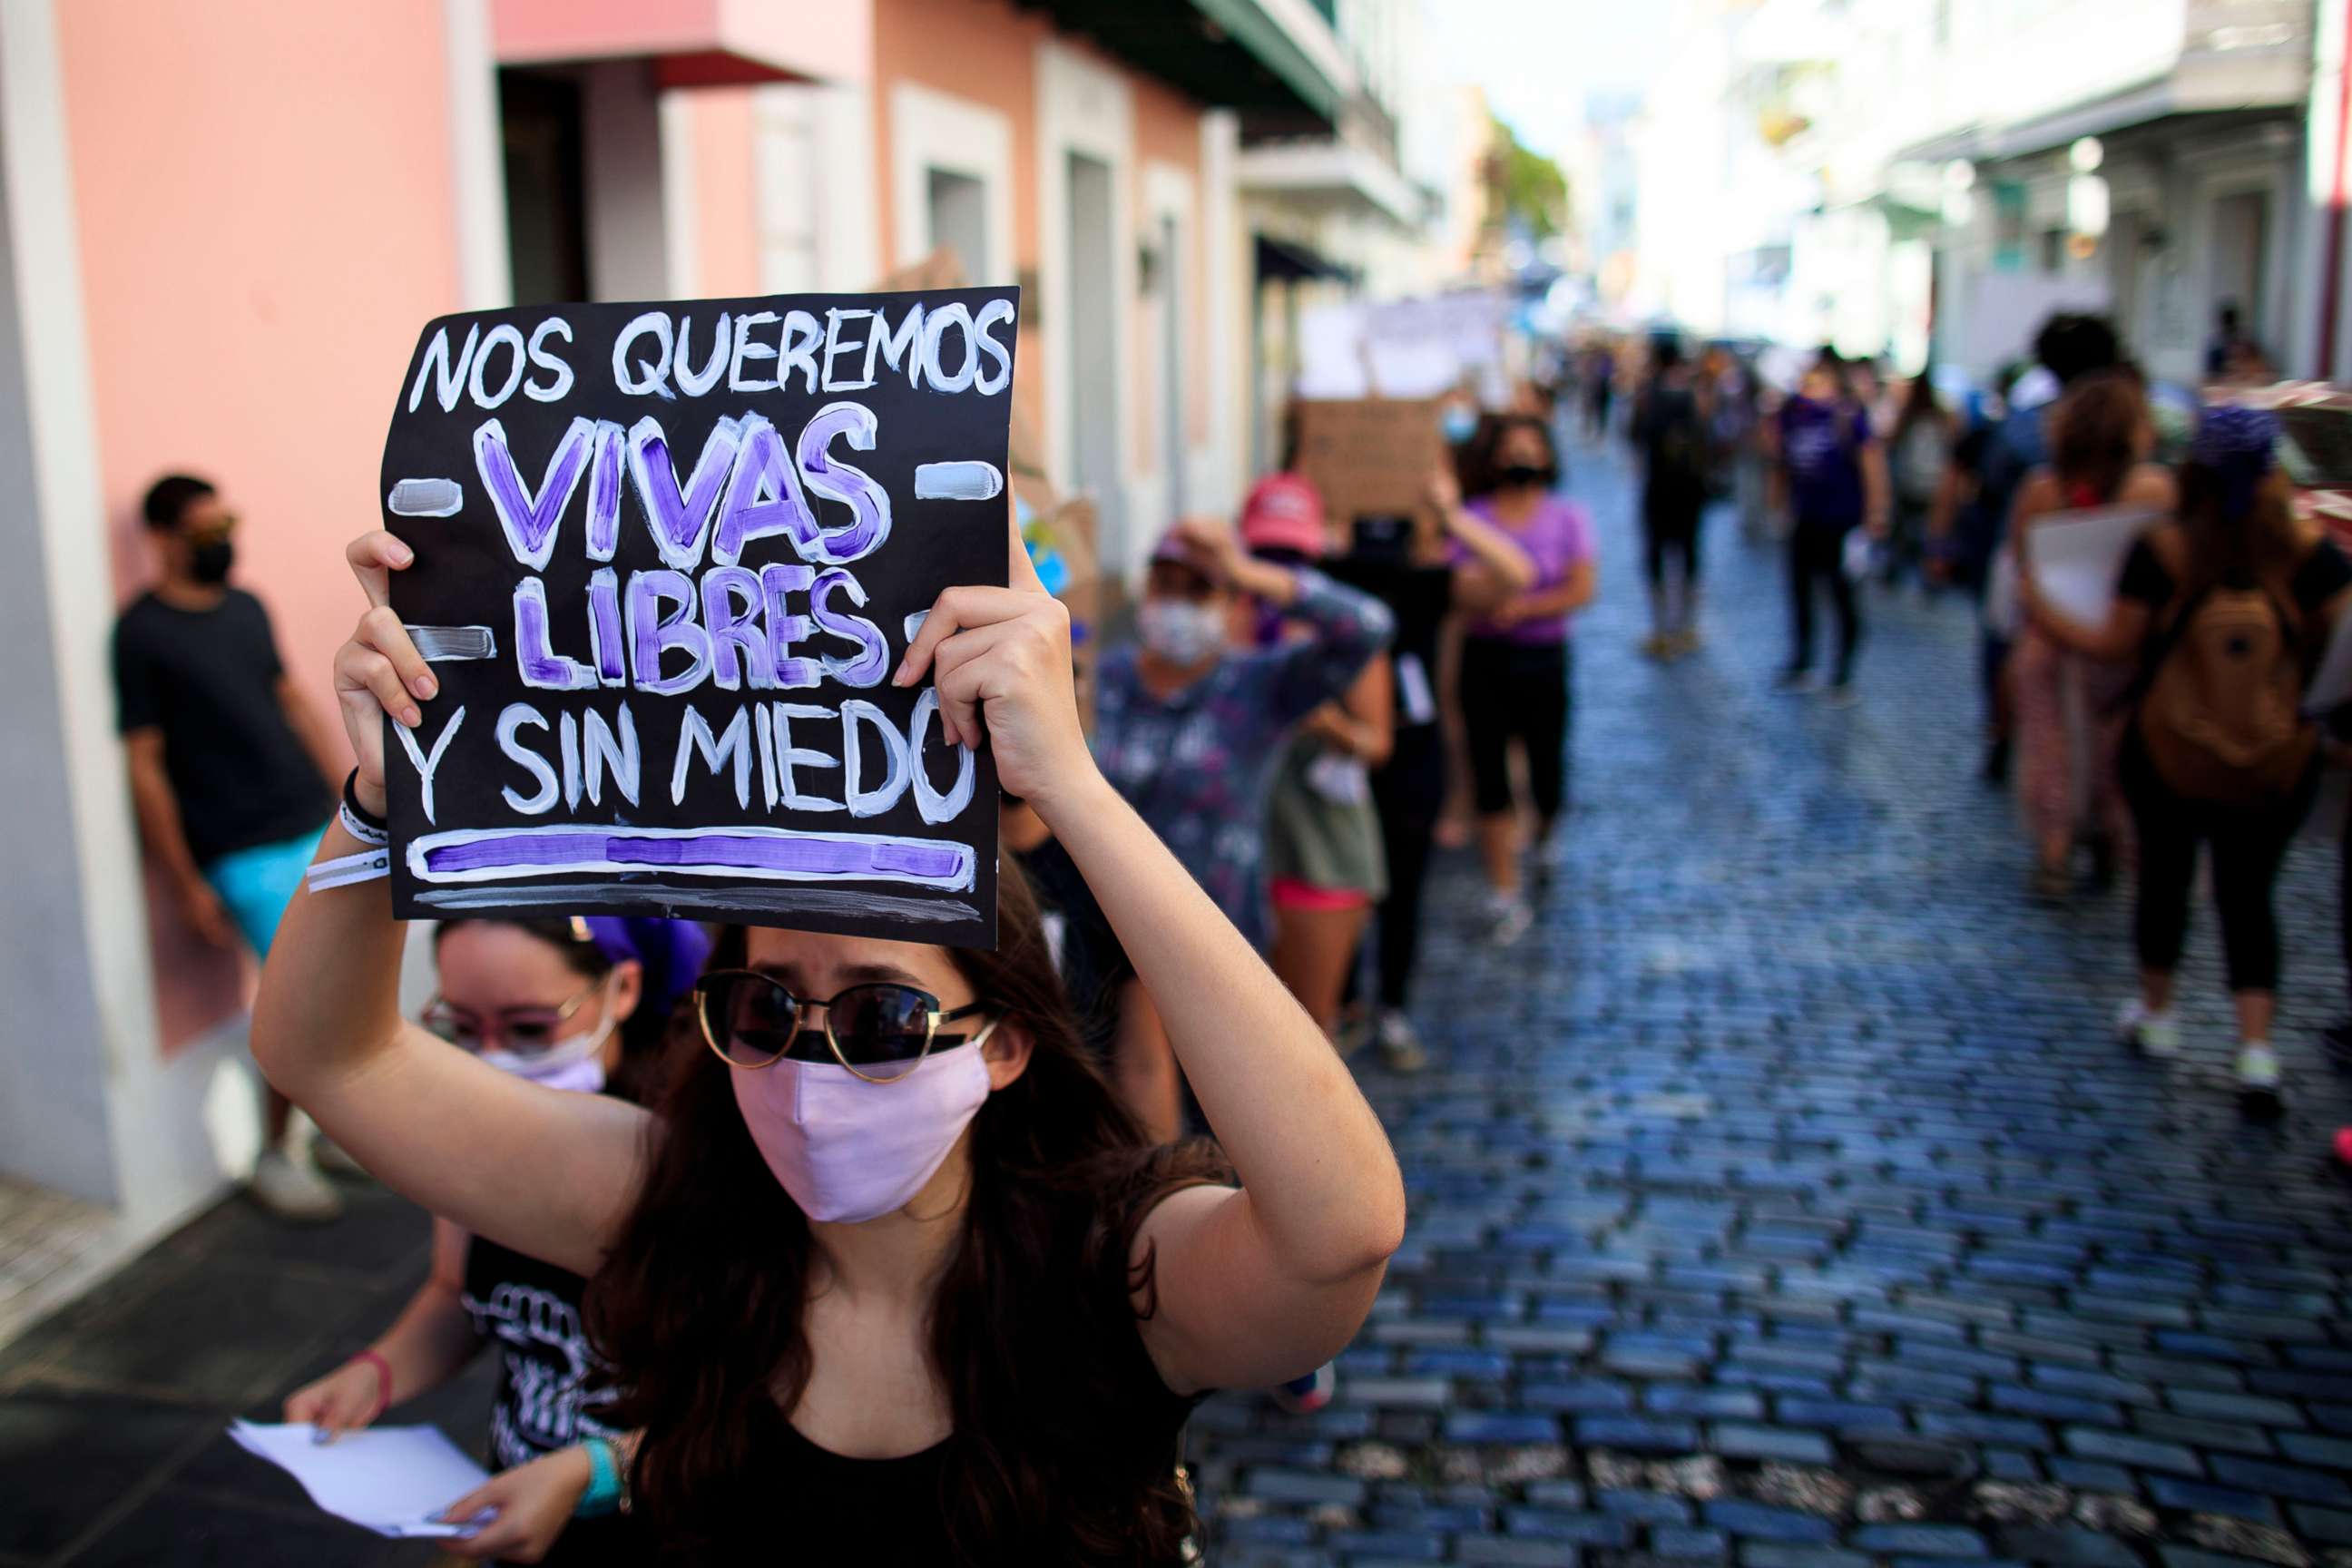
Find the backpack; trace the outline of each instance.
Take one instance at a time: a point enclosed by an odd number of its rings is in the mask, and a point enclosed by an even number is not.
[[[1933,502],[1938,491],[1946,465],[1945,432],[1939,421],[1921,417],[1906,427],[1895,446],[1893,479],[1899,498],[1908,506],[1924,508]]]
[[[2150,763],[2162,782],[2183,797],[2219,803],[2242,803],[2289,795],[2305,772],[2317,746],[2316,731],[2300,713],[2306,672],[2300,643],[2301,621],[2283,584],[2209,584],[2179,599],[2155,653],[2137,723]]]
[[[1667,493],[1686,494],[1702,493],[1707,488],[1711,469],[1709,436],[1694,395],[1688,389],[1660,387],[1652,392],[1652,405],[1647,411],[1648,484],[1653,489]]]

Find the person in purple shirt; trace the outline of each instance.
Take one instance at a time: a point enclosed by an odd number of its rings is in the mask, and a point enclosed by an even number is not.
[[[1466,626],[1460,664],[1459,701],[1472,770],[1481,855],[1489,888],[1486,914],[1489,940],[1507,945],[1525,931],[1533,916],[1520,882],[1521,813],[1507,764],[1513,742],[1523,746],[1536,826],[1533,841],[1538,877],[1542,874],[1541,853],[1563,805],[1570,700],[1570,626],[1572,615],[1593,597],[1596,581],[1592,525],[1582,508],[1553,493],[1560,474],[1557,453],[1544,419],[1517,413],[1492,420],[1467,464],[1468,511],[1507,534],[1535,563],[1535,582]]]
[[[1792,519],[1790,551],[1793,644],[1791,658],[1780,683],[1786,690],[1810,690],[1816,685],[1812,663],[1815,584],[1827,584],[1840,623],[1838,658],[1824,700],[1839,707],[1855,700],[1851,680],[1862,629],[1853,574],[1847,569],[1847,550],[1855,527],[1864,527],[1873,538],[1884,537],[1887,524],[1889,485],[1884,452],[1864,406],[1853,391],[1847,363],[1826,347],[1781,410],[1777,423],[1777,482]]]

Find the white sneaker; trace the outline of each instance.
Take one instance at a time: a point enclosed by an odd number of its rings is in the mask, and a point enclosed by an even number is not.
[[[2277,1115],[2283,1108],[2281,1090],[2282,1071],[2276,1054],[2267,1041],[2242,1042],[2235,1058],[2234,1070],[2242,1107],[2249,1116],[2269,1117]]]
[[[1523,897],[1515,893],[1489,893],[1486,909],[1486,940],[1492,946],[1506,947],[1512,945],[1527,931],[1533,921],[1532,910]]]
[[[2118,1016],[2117,1033],[2120,1042],[2147,1058],[2161,1059],[2175,1057],[2180,1048],[2178,1018],[2170,1009],[2153,1013],[2136,999],[2124,1005]]]
[[[1390,1070],[1401,1074],[1419,1073],[1428,1066],[1428,1054],[1410,1019],[1400,1010],[1383,1010],[1380,1016],[1376,1037],[1377,1047],[1384,1064]]]
[[[323,1224],[341,1216],[343,1203],[334,1188],[307,1159],[298,1162],[283,1149],[270,1148],[258,1156],[250,1184],[254,1197],[266,1209],[280,1219],[298,1224]]]

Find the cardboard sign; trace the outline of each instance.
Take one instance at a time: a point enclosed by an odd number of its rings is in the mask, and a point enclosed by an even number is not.
[[[417,731],[386,721],[394,910],[404,917],[562,911],[673,915],[976,946],[994,942],[997,788],[991,759],[940,742],[935,692],[888,683],[923,616],[946,586],[1005,582],[1007,436],[1018,291],[1003,289],[526,308],[444,318],[425,327],[399,393],[381,475],[387,526],[416,549],[416,564],[393,577],[393,605],[442,683]]]
[[[1415,516],[1423,510],[1429,479],[1448,460],[1436,403],[1429,400],[1302,401],[1298,405],[1298,470],[1318,489],[1337,548],[1349,548],[1355,519],[1363,516]]]

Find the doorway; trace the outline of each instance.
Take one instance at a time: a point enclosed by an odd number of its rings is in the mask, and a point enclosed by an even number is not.
[[[1066,333],[1071,418],[1070,471],[1075,489],[1095,500],[1105,559],[1126,560],[1118,435],[1120,412],[1114,348],[1118,327],[1112,170],[1107,162],[1077,153],[1069,153],[1066,163],[1070,316]]]
[[[2225,304],[2236,304],[2242,334],[2269,350],[2264,306],[2270,196],[2268,190],[2252,190],[2217,198],[2213,206],[2211,262],[2209,279],[2209,302],[2215,314]],[[2203,327],[2211,330],[2210,319]]]
[[[1001,280],[993,277],[994,260],[988,250],[987,191],[983,181],[969,175],[931,166],[927,172],[926,203],[932,249],[950,249],[956,257],[967,283],[981,284]]]
[[[1185,473],[1184,323],[1185,310],[1183,251],[1180,225],[1173,216],[1160,219],[1159,239],[1160,377],[1161,444],[1165,471],[1166,521],[1172,522],[1185,514],[1186,494]]]
[[[519,305],[581,300],[589,297],[583,122],[580,83],[569,77],[509,68],[499,74],[499,94],[513,302]]]

